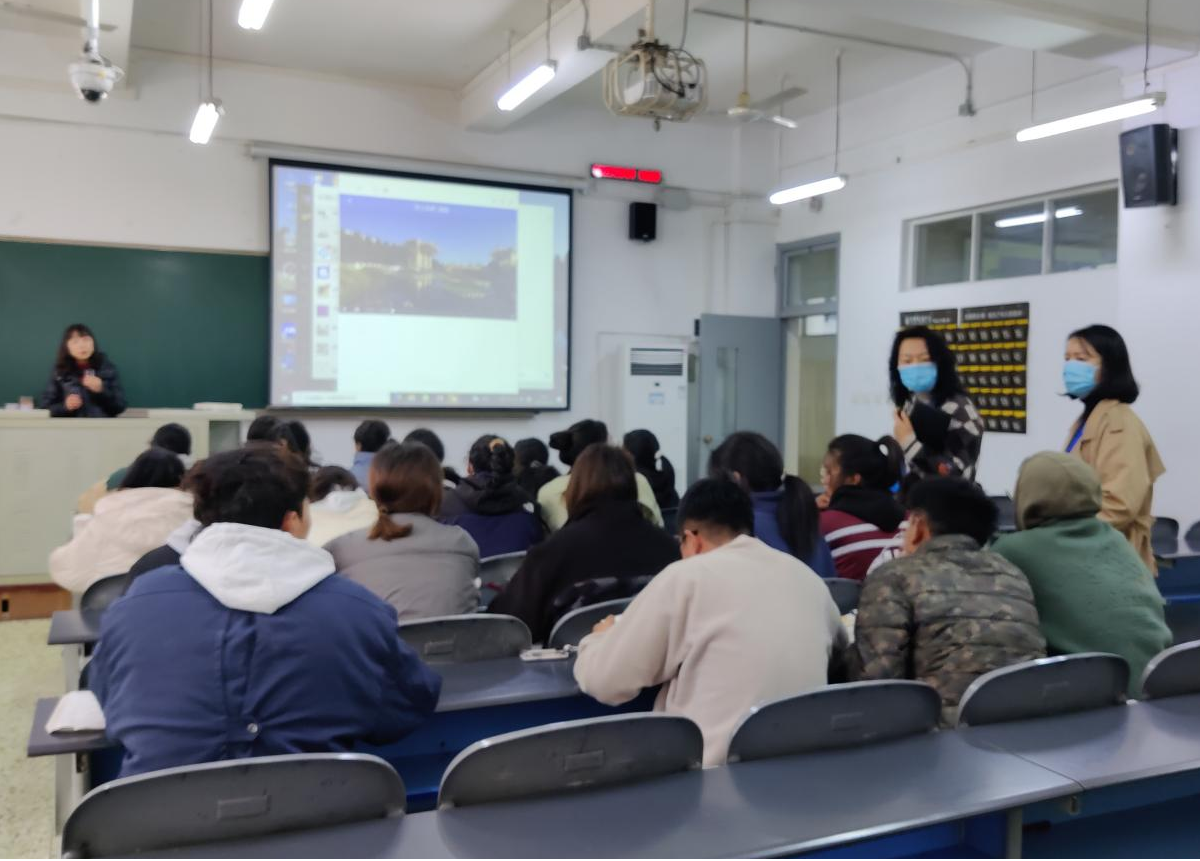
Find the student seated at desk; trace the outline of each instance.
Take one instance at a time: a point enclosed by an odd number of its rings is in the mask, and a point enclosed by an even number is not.
[[[536,438],[525,438],[514,444],[514,465],[513,472],[518,483],[532,498],[536,499],[541,488],[560,474],[558,469],[549,465],[549,451],[545,443]]]
[[[369,470],[371,461],[380,448],[390,440],[392,434],[389,427],[383,420],[371,419],[362,422],[356,429],[354,434],[355,454],[350,470],[357,482],[358,487],[366,491],[369,486]]]
[[[1104,500],[1099,477],[1087,463],[1066,453],[1042,452],[1023,462],[1014,494],[1018,532],[998,538],[992,549],[1024,571],[1032,588],[1044,636],[1051,655],[1098,651],[1118,654],[1130,664],[1130,697],[1139,696],[1141,675],[1150,658],[1171,645],[1174,638],[1164,619],[1164,600],[1137,551],[1117,529],[1098,518]]]
[[[287,420],[279,420],[265,429],[265,440],[273,442],[304,460],[310,469],[316,469],[312,454],[311,438],[304,424],[295,418]]]
[[[378,518],[378,508],[359,484],[354,474],[340,466],[323,466],[314,473],[310,485],[309,496],[312,524],[308,537],[310,543],[321,547],[337,537],[371,526]]]
[[[445,459],[445,448],[439,436],[433,431],[427,428],[417,428],[407,434],[403,442],[416,442],[424,445],[435,455],[440,465]],[[453,467],[443,467],[443,486],[448,489],[457,485],[461,478]]]
[[[524,551],[544,538],[544,529],[533,498],[518,485],[513,475],[514,449],[501,437],[488,434],[477,439],[470,449],[468,460],[468,474],[454,488],[444,492],[439,519],[444,523],[461,527],[475,540],[482,558]]]
[[[143,554],[163,544],[169,535],[192,516],[193,497],[181,488],[184,471],[183,464],[174,452],[153,448],[141,454],[130,467],[118,491],[98,501],[93,516],[69,543],[52,551],[49,558],[49,571],[53,580],[64,588],[76,592],[83,592],[94,582],[107,576],[126,573]]]
[[[173,452],[178,455],[186,470],[192,466],[191,451],[192,442],[190,432],[179,423],[169,423],[157,428],[149,443],[149,448],[158,448]],[[78,514],[92,514],[96,503],[107,494],[117,491],[129,469],[127,465],[112,472],[107,479],[99,481],[80,496],[76,508]]]
[[[274,754],[350,750],[359,740],[385,745],[407,734],[435,709],[441,682],[396,635],[396,611],[361,586],[336,575],[331,555],[304,540],[308,527],[308,471],[304,462],[274,445],[253,444],[208,458],[193,477],[196,516],[202,527],[176,566],[145,573],[104,613],[99,644],[89,670],[89,685],[104,708],[108,736],[125,747],[122,776],[181,765]]]
[[[830,442],[822,465],[821,476],[824,492],[818,500],[820,530],[830,548],[838,577],[862,581],[882,551],[897,548],[900,542],[898,531],[905,513],[890,489],[900,481],[904,454],[896,441],[888,436],[876,441],[857,435],[850,434],[837,437]]]
[[[529,627],[535,642],[545,642],[558,618],[577,607],[634,595],[655,575],[680,557],[675,539],[647,519],[640,504],[632,459],[624,450],[604,444],[589,446],[575,462],[565,500],[570,519],[559,531],[531,549],[505,589],[488,605],[491,612],[517,616]]]
[[[606,444],[608,440],[608,428],[603,422],[588,419],[575,423],[566,430],[554,433],[550,438],[550,447],[558,451],[560,460],[569,467],[573,466],[579,456],[589,447],[595,444]],[[537,500],[545,523],[552,532],[563,528],[570,516],[565,499],[572,476],[568,473],[548,481],[538,491]],[[637,500],[646,518],[660,528],[664,523],[654,492],[648,480],[635,470]]]
[[[775,550],[753,537],[754,515],[751,499],[739,485],[726,478],[697,481],[681,501],[678,517],[683,560],[668,566],[638,595],[620,617],[607,617],[581,642],[574,672],[582,690],[604,703],[615,705],[631,700],[645,687],[662,684],[654,709],[690,718],[702,728],[705,766],[723,764],[734,728],[754,705],[826,686],[831,658],[845,643],[846,633],[829,590],[818,576],[792,555]]]
[[[769,546],[797,557],[824,579],[838,576],[830,548],[821,534],[819,513],[814,495],[806,482],[796,476],[785,474],[782,456],[776,446],[760,433],[742,431],[731,434],[712,452],[709,462],[709,477],[728,477],[741,485],[751,496],[755,514],[754,534]]]
[[[371,494],[378,508],[373,526],[340,536],[326,545],[342,574],[367,588],[397,610],[401,622],[438,616],[474,613],[478,607],[479,549],[470,536],[460,528],[443,524],[434,519],[441,505],[443,473],[440,462],[426,445],[414,442],[388,443],[374,456],[370,472]]]
[[[853,647],[849,650],[847,664],[851,680],[916,678],[933,686],[942,697],[942,724],[953,725],[961,696],[975,678],[999,668],[1045,656],[1046,648],[1029,582],[1020,570],[998,554],[982,549],[996,531],[997,509],[978,486],[964,478],[930,478],[916,484],[908,493],[908,525],[904,539],[904,556],[882,565],[866,577],[859,601]]]

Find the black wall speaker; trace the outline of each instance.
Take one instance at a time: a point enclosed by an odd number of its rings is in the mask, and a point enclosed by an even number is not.
[[[1163,204],[1175,205],[1177,201],[1177,131],[1166,124],[1152,124],[1124,132],[1120,136],[1122,182],[1125,208],[1151,206]]]
[[[653,203],[641,202],[631,202],[629,208],[629,239],[646,242],[653,241],[656,237],[657,205]]]

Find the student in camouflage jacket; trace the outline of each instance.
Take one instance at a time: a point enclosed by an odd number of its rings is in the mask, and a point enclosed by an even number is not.
[[[930,684],[942,695],[942,725],[953,725],[961,696],[973,680],[991,670],[1045,656],[1046,647],[1030,585],[1020,569],[995,553],[981,549],[996,529],[996,508],[978,487],[961,478],[933,478],[919,483],[909,492],[909,526],[905,536],[905,554],[868,575],[860,597],[854,643],[847,656],[850,679],[916,679]]]

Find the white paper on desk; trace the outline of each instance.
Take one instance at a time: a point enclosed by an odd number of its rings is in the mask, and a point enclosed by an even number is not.
[[[45,728],[48,733],[88,731],[102,731],[106,728],[105,718],[95,694],[87,690],[78,690],[66,693],[59,701],[46,723]]]

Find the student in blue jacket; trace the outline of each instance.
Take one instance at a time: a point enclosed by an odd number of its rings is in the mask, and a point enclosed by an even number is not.
[[[350,750],[359,740],[381,745],[399,739],[420,724],[435,708],[442,683],[396,635],[397,612],[362,586],[336,575],[331,555],[304,540],[309,526],[306,498],[309,475],[305,462],[274,444],[253,443],[242,449],[214,455],[198,467],[192,485],[200,531],[184,551],[179,564],[146,573],[104,615],[99,643],[89,673],[90,685],[104,709],[108,736],[126,749],[121,776],[200,762],[291,753]]]
[[[808,484],[798,477],[785,474],[782,456],[775,445],[760,433],[741,431],[730,435],[710,454],[709,477],[729,477],[750,493],[754,512],[754,535],[769,546],[796,557],[823,578],[838,577],[831,550],[819,530],[819,513],[814,496]]]

